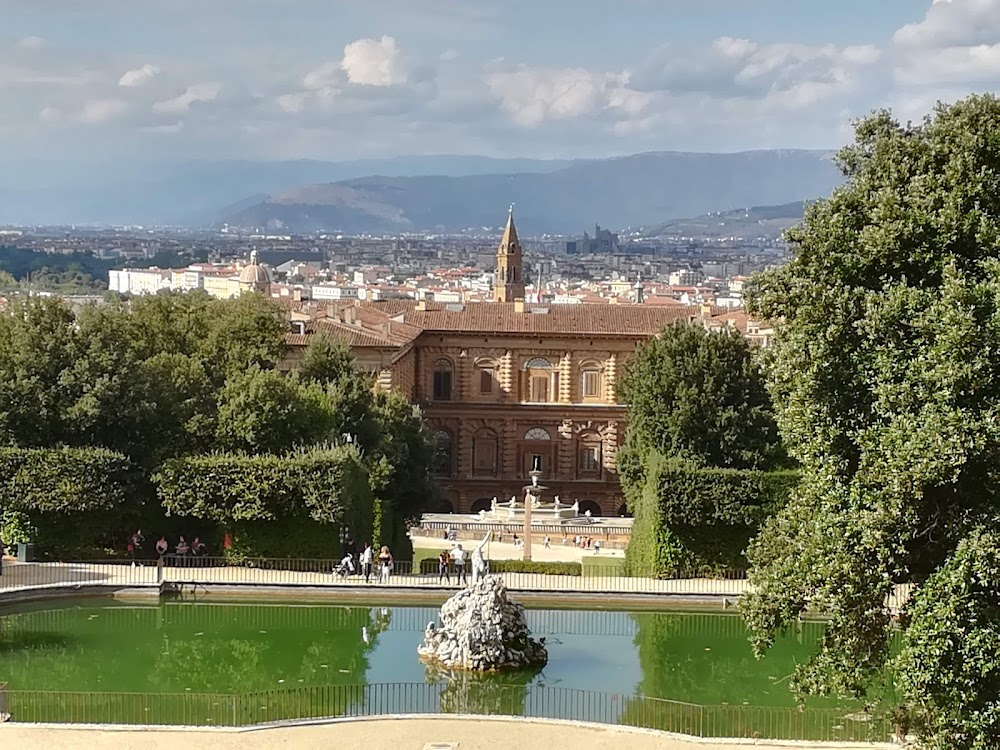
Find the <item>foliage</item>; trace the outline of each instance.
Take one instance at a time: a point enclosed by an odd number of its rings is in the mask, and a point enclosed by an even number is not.
[[[750,551],[756,592],[743,603],[759,652],[812,605],[831,616],[818,656],[797,670],[792,686],[809,693],[864,693],[871,677],[886,665],[891,621],[883,602],[896,581],[928,582],[928,593],[919,595],[908,624],[908,663],[919,670],[953,669],[939,694],[926,693],[927,673],[907,676],[918,700],[953,699],[944,720],[928,725],[933,733],[957,720],[969,747],[995,746],[989,717],[975,713],[984,698],[977,691],[993,674],[975,677],[958,664],[949,666],[933,631],[933,593],[957,586],[956,571],[965,571],[978,527],[995,527],[998,507],[996,466],[1000,465],[1000,376],[995,363],[1000,344],[1000,138],[1000,100],[980,95],[949,106],[941,105],[924,123],[901,125],[883,111],[857,123],[855,143],[840,152],[838,161],[849,182],[827,199],[808,206],[804,223],[789,233],[794,260],[757,278],[751,300],[752,314],[784,322],[768,359],[767,370],[780,428],[790,453],[801,462],[803,477],[788,506],[766,527]],[[969,666],[995,659],[995,642],[985,621],[969,621],[961,638],[968,657],[982,649]],[[959,600],[956,613],[983,605]]]
[[[247,521],[267,521],[287,517],[310,518],[318,523],[352,525],[359,530],[370,527],[368,477],[359,452],[352,446],[339,446],[283,456],[232,453],[203,455],[168,460],[153,477],[158,496],[169,513],[222,522]]]
[[[302,385],[297,380],[274,371],[266,371],[255,367],[245,372],[232,375],[218,393],[219,405],[216,432],[217,445],[223,450],[271,453],[277,453],[299,444],[308,445],[323,441],[330,437],[334,419],[334,412],[322,389],[315,385]]]
[[[303,375],[281,375],[277,369],[284,352],[285,319],[278,304],[257,294],[222,301],[194,291],[186,294],[167,293],[128,299],[108,298],[104,304],[86,307],[77,314],[56,298],[18,297],[11,301],[8,315],[0,316],[0,446],[102,448],[126,455],[138,474],[128,505],[133,520],[149,530],[168,530],[172,524],[156,513],[150,476],[166,463],[161,476],[168,477],[188,458],[219,451],[261,454],[260,461],[284,457],[290,451],[351,441],[368,486],[352,493],[372,504],[366,514],[378,511],[379,539],[397,551],[408,549],[407,525],[435,500],[436,488],[429,474],[433,451],[420,414],[399,396],[372,393],[368,380],[355,374],[348,350],[320,339],[310,350]],[[286,497],[262,497],[262,508],[283,508]],[[110,524],[111,534],[125,535],[124,517]]]
[[[336,383],[347,380],[356,382],[362,380],[355,375],[353,357],[348,347],[328,336],[314,336],[307,347],[298,374],[305,381],[323,384]]]
[[[954,555],[926,581],[917,595],[909,613],[912,624],[906,631],[901,652],[896,662],[899,686],[911,705],[916,726],[927,747],[942,750],[985,750],[1000,745],[1000,626],[1000,535],[993,531],[976,531],[959,543]]]
[[[708,466],[739,468],[763,468],[780,460],[781,448],[764,381],[746,340],[736,330],[710,331],[701,326],[679,323],[667,327],[660,335],[644,343],[629,362],[621,382],[622,397],[629,406],[627,438],[622,469],[624,482],[639,483],[642,465],[648,452],[653,451]]]
[[[83,550],[89,551],[115,544],[114,530],[136,516],[139,506],[127,507],[134,481],[131,464],[125,456],[100,449],[32,449],[0,448],[0,505],[6,542],[33,541],[51,553],[65,554]]]
[[[760,524],[785,505],[791,490],[799,479],[794,471],[759,471],[707,468],[685,461],[665,457],[655,450],[647,455],[648,469],[643,472],[644,482],[640,492],[630,486],[629,502],[634,518],[631,537],[626,553],[627,570],[633,575],[668,577],[683,573],[711,573],[735,569],[743,570],[747,566],[743,553]]]

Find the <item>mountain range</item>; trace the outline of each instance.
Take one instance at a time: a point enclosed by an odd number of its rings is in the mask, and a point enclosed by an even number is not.
[[[273,162],[236,161],[130,165],[128,169],[93,169],[68,181],[46,176],[11,184],[0,183],[0,223],[35,224],[117,224],[203,226],[229,224],[248,229],[287,233],[387,233],[487,229],[504,223],[507,206],[515,202],[519,228],[526,234],[575,233],[595,223],[618,229],[651,225],[726,209],[786,203],[825,196],[843,180],[828,151],[772,150],[734,153],[653,152],[605,159],[565,160],[497,159],[473,156],[422,156],[346,162],[293,161]]]

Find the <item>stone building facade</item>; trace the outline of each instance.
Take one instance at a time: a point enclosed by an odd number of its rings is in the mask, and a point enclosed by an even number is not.
[[[360,368],[371,373],[379,387],[398,391],[422,408],[440,450],[439,476],[448,510],[467,513],[489,508],[493,497],[502,501],[521,496],[534,461],[540,462],[543,484],[564,503],[577,502],[595,515],[620,515],[625,511],[616,468],[616,454],[623,441],[625,409],[618,396],[618,379],[623,367],[638,345],[673,321],[697,319],[702,312],[679,306],[662,307],[623,303],[540,306],[524,303],[522,255],[511,215],[498,254],[497,299],[519,291],[522,296],[506,301],[446,305],[412,300],[389,300],[363,303],[335,302],[296,305],[291,314],[290,354],[285,365],[291,370],[312,336],[329,335],[350,344]]]

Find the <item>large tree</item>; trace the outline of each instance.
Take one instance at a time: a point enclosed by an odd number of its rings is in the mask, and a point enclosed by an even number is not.
[[[774,463],[782,454],[769,398],[760,369],[746,340],[734,329],[710,330],[698,325],[677,322],[641,346],[628,366],[620,384],[621,397],[629,405],[627,440],[621,459],[624,467],[642,463],[649,451],[711,467],[746,469],[760,469]]]
[[[872,675],[886,666],[891,622],[885,602],[896,582],[911,581],[918,585],[917,601],[929,596],[918,588],[932,574],[939,581],[934,591],[948,591],[937,570],[951,577],[971,569],[952,560],[963,541],[998,522],[997,469],[1000,465],[1000,212],[1000,100],[983,95],[939,108],[921,124],[900,124],[884,111],[858,122],[855,141],[836,157],[847,180],[831,197],[808,206],[803,224],[789,233],[793,261],[758,278],[751,306],[754,313],[783,323],[769,358],[768,371],[781,430],[791,454],[801,462],[804,477],[790,504],[766,528],[751,551],[756,591],[744,604],[760,650],[811,605],[831,614],[819,654],[796,672],[794,686],[809,693],[864,693]],[[996,747],[998,737],[982,725],[968,736],[936,747],[965,748]],[[997,639],[979,637],[998,626],[995,620],[969,620],[973,649]],[[908,633],[924,627],[935,608],[916,605],[904,625]],[[935,656],[923,650],[924,639],[912,641],[910,668],[926,669]],[[970,689],[949,692],[955,712],[980,699]],[[903,684],[910,702],[921,703],[919,675]],[[983,593],[996,605],[1000,593],[994,584]],[[957,661],[936,667],[958,673],[963,668]],[[1000,708],[995,693],[989,702],[994,715]]]

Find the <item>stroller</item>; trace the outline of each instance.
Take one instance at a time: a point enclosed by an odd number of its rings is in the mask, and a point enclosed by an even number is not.
[[[355,567],[353,559],[351,556],[345,556],[334,570],[334,574],[342,578],[346,578],[355,573]]]

